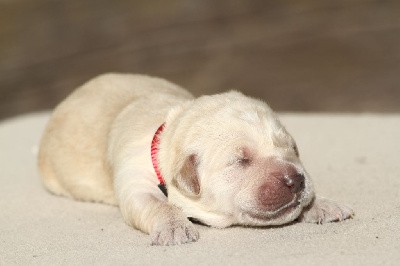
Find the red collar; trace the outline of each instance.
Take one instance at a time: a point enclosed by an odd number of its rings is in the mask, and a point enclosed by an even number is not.
[[[152,140],[151,147],[151,156],[153,167],[156,173],[157,177],[159,181],[159,185],[158,185],[161,191],[167,196],[167,192],[165,184],[165,181],[161,174],[158,164],[158,160],[157,160],[159,148],[160,139],[159,137],[160,133],[164,130],[165,124],[164,122],[157,130],[154,135]]]

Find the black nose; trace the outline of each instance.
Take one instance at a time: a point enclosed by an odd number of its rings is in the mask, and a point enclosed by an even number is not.
[[[296,193],[304,189],[304,182],[305,178],[304,175],[300,174],[296,174],[291,176],[287,175],[284,176],[284,181],[286,185],[290,188],[292,193]]]

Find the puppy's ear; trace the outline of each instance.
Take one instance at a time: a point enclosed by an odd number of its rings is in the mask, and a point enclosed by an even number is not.
[[[200,193],[200,185],[197,168],[199,163],[198,160],[198,155],[192,154],[186,158],[178,174],[172,181],[173,185],[175,186],[189,196],[198,196]]]

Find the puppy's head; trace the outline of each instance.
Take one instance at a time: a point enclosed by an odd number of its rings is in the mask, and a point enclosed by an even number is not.
[[[170,202],[182,208],[186,215],[211,226],[224,227],[234,224],[255,225],[275,225],[287,223],[297,218],[304,207],[308,205],[314,196],[311,181],[301,163],[296,145],[293,139],[281,124],[270,108],[263,102],[246,97],[236,91],[218,95],[201,97],[172,111],[168,117],[160,146],[159,162],[167,183]]]

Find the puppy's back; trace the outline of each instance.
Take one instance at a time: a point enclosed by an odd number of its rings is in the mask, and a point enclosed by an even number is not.
[[[120,112],[128,105],[141,97],[153,94],[157,97],[164,93],[186,93],[183,89],[165,80],[142,75],[120,74],[104,74],[93,79],[81,86],[56,107],[49,121],[42,138],[39,153],[39,167],[45,187],[54,194],[72,197],[79,200],[102,202],[117,205],[114,195],[110,168],[106,159],[108,135],[113,122]]]

